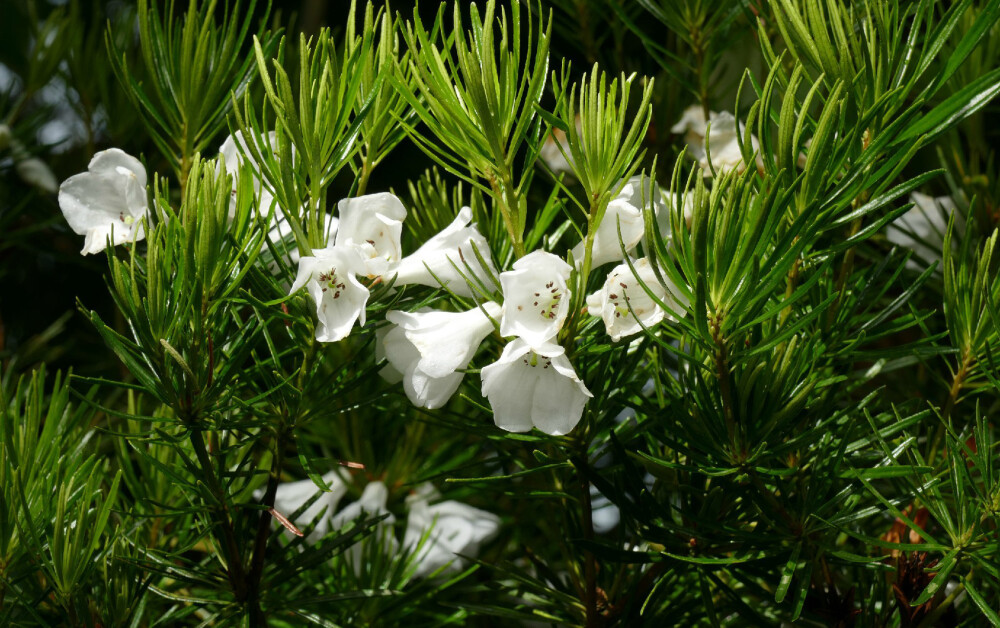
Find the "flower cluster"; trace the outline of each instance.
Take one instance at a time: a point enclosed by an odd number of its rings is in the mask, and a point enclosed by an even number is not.
[[[566,352],[573,341],[562,334],[574,303],[585,302],[587,314],[599,318],[614,343],[668,320],[677,320],[689,306],[683,292],[649,258],[636,256],[646,232],[645,210],[651,211],[660,235],[669,246],[673,214],[690,225],[692,210],[691,197],[658,190],[646,176],[636,176],[621,183],[590,239],[585,238],[570,250],[577,269],[552,252],[537,250],[526,254],[501,273],[495,268],[487,241],[478,230],[470,207],[462,207],[449,225],[406,256],[400,239],[407,210],[402,201],[391,193],[377,193],[339,200],[336,216],[325,215],[325,246],[300,257],[294,246],[288,256],[299,266],[289,294],[305,289],[316,306],[316,340],[335,343],[347,337],[358,323],[364,327],[371,286],[379,282],[442,288],[455,296],[475,300],[475,307],[460,312],[423,308],[416,311],[389,310],[379,331],[375,357],[386,362],[381,374],[389,381],[400,381],[411,403],[427,409],[441,408],[455,395],[483,342],[492,335],[505,342],[498,358],[480,369],[481,391],[491,405],[497,427],[521,433],[535,428],[552,435],[567,434],[578,424],[591,394]],[[146,171],[138,160],[115,148],[96,154],[87,172],[71,177],[60,187],[59,202],[72,229],[86,237],[83,254],[99,252],[110,242],[114,245],[142,240],[146,207]],[[707,176],[745,167],[737,136],[737,121],[728,113],[710,113],[707,121],[701,108],[689,108],[672,130],[683,135]],[[220,166],[234,181],[234,199],[240,173],[251,173],[258,213],[271,216],[270,241],[284,243],[290,234],[286,209],[278,206],[240,132],[228,137],[220,148]],[[928,244],[939,251],[944,213],[926,211],[930,204],[917,197],[917,206],[889,231],[890,240],[924,251]],[[613,264],[599,290],[578,301],[573,299],[582,263],[588,257],[592,270]],[[257,143],[276,149],[274,133]]]
[[[536,428],[550,435],[567,434],[578,424],[591,393],[572,365],[560,336],[573,304],[573,268],[563,258],[546,251],[534,251],[515,261],[509,270],[497,274],[487,242],[474,223],[471,208],[463,207],[449,225],[405,257],[400,239],[407,210],[399,198],[388,192],[340,200],[337,217],[326,217],[327,246],[300,257],[292,250],[298,269],[289,294],[305,288],[316,306],[315,338],[321,342],[338,342],[349,335],[357,322],[364,326],[371,285],[377,281],[442,288],[457,296],[476,299],[476,307],[460,312],[427,309],[386,312],[387,325],[379,329],[376,358],[387,362],[381,373],[390,382],[400,381],[411,403],[427,409],[441,408],[455,395],[482,343],[493,334],[506,341],[498,359],[480,369],[482,395],[489,400],[497,427],[521,433]],[[650,208],[661,236],[670,243],[671,209],[678,205],[682,220],[691,221],[691,198],[656,190],[647,177],[637,176],[622,183],[619,193],[609,202],[592,238],[590,256],[593,269],[614,263],[602,287],[585,298],[588,314],[601,320],[614,343],[668,320],[676,320],[689,306],[683,292],[654,267],[654,259],[634,256],[645,235],[644,209]],[[109,241],[114,245],[142,240],[147,209],[146,170],[138,160],[115,148],[95,154],[87,172],[68,178],[59,189],[60,206],[73,231],[85,236],[83,254],[101,252]],[[922,257],[938,258],[950,204],[914,194],[915,207],[887,232],[891,241],[914,248]],[[743,166],[735,138],[735,122],[721,114],[712,116],[709,144],[730,132],[729,143],[711,154],[715,170]],[[228,137],[220,149],[226,172],[236,180],[247,152],[241,135]],[[674,131],[687,133],[697,156],[706,126],[699,110],[689,110]],[[275,199],[254,175],[257,210],[270,213]],[[272,220],[272,241],[283,241],[288,235],[287,219],[279,206]],[[584,239],[571,250],[579,264],[586,254]]]
[[[379,282],[442,288],[457,296],[476,300],[476,307],[460,312],[426,309],[415,311],[389,310],[385,317],[388,324],[379,329],[376,358],[387,362],[381,373],[389,381],[402,381],[405,393],[414,405],[430,409],[441,408],[455,395],[484,340],[494,334],[505,342],[498,359],[480,369],[481,391],[492,407],[497,427],[520,433],[536,428],[550,435],[568,434],[578,423],[591,393],[574,368],[560,335],[573,307],[574,268],[561,257],[541,249],[527,254],[498,275],[487,242],[474,223],[472,209],[463,207],[450,224],[411,253],[404,256],[400,237],[408,209],[392,193],[376,193],[338,201],[337,214],[326,219],[327,245],[303,256],[291,253],[298,266],[290,295],[305,289],[316,307],[316,340],[335,343],[347,337],[358,323],[364,327],[371,286]],[[629,337],[683,311],[687,304],[680,291],[655,270],[651,259],[634,257],[645,232],[644,208],[651,207],[661,235],[670,240],[669,206],[680,202],[685,220],[690,220],[690,201],[655,191],[648,178],[635,177],[622,183],[619,194],[610,201],[591,242],[590,258],[593,269],[616,262],[601,289],[585,298],[589,314],[601,319],[613,342]],[[142,219],[146,211],[145,171],[139,161],[114,148],[96,155],[88,171],[62,183],[60,203],[73,229],[87,236],[84,253],[102,251],[109,239],[114,245],[143,238]],[[287,216],[261,181],[259,164],[250,163],[256,206],[261,215],[272,215],[271,231],[275,241],[283,241],[288,231]],[[229,136],[219,150],[226,173],[236,181],[249,157],[242,135]],[[587,255],[582,241],[571,252],[578,262]]]

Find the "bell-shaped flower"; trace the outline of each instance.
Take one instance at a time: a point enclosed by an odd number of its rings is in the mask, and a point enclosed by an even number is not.
[[[59,188],[59,183],[51,169],[44,161],[30,153],[23,143],[13,136],[8,125],[0,124],[0,152],[4,152],[9,148],[11,160],[14,164],[14,169],[23,182],[40,190],[47,193],[56,193]]]
[[[261,184],[260,165],[254,161],[252,155],[249,151],[241,130],[236,133],[228,136],[220,147],[219,152],[224,158],[226,173],[232,177],[233,187],[230,211],[235,213],[236,188],[241,166],[245,161],[250,164],[253,174],[253,185],[258,204],[257,208],[259,213],[266,216],[274,202],[273,194]],[[268,136],[268,142],[272,150],[277,150],[276,132],[271,131]],[[276,212],[276,219],[284,219],[280,207]]]
[[[574,170],[566,133],[560,129],[555,128],[547,136],[539,152],[539,156],[557,176],[562,173],[572,174]],[[578,113],[575,119],[578,134],[582,133],[582,119]]]
[[[685,194],[663,191],[660,202],[655,205],[655,215],[658,231],[661,237],[669,241],[673,236],[672,213],[679,211],[685,225],[690,226],[693,218],[694,210],[693,192]]]
[[[731,113],[725,112],[720,113],[710,112],[708,121],[705,120],[703,109],[699,106],[692,106],[685,110],[681,119],[670,129],[674,133],[683,134],[690,153],[699,163],[706,176],[711,176],[713,167],[716,173],[720,175],[733,169],[741,172],[745,168],[737,134],[736,119]],[[759,141],[751,134],[751,142],[754,150],[759,150]],[[740,122],[740,135],[745,134],[745,126]],[[758,164],[762,163],[759,153],[757,157]],[[709,152],[712,160],[709,165]]]
[[[672,286],[670,294],[659,282],[647,257],[634,261],[635,275],[627,264],[623,263],[612,270],[601,290],[588,296],[587,303],[589,314],[603,319],[607,332],[615,343],[623,337],[639,333],[643,328],[655,325],[666,317],[674,319],[672,315],[664,310],[644,289],[640,281],[662,302],[679,312],[683,310],[681,297],[674,297],[679,292]]]
[[[364,516],[373,517],[388,514],[387,506],[388,498],[388,489],[384,483],[379,481],[373,481],[366,486],[358,500],[345,507],[332,517],[332,528],[339,529]],[[390,514],[383,522],[391,525],[396,519]]]
[[[483,368],[481,372],[483,395],[490,401],[496,425],[502,429],[514,432],[528,432],[533,426],[550,435],[560,435],[569,433],[579,421],[588,398],[593,396],[577,375],[561,346],[551,343],[533,348],[524,339],[518,338],[506,345],[498,361]]]
[[[59,188],[58,181],[52,171],[46,163],[37,157],[29,157],[20,161],[15,164],[15,170],[20,178],[26,183],[47,193],[56,193]]]
[[[376,193],[360,197],[344,199],[338,202],[339,224],[335,242],[338,247],[345,247],[349,246],[357,248],[366,265],[366,275],[371,276],[383,276],[394,268],[401,258],[401,241],[402,221],[406,218],[407,211],[399,199],[391,193]]]
[[[356,279],[356,274],[364,273],[364,263],[357,251],[351,247],[335,247],[313,250],[313,255],[300,258],[296,280],[290,290],[290,295],[305,286],[316,304],[318,321],[316,329],[316,339],[321,342],[337,342],[349,334],[355,322],[360,319],[360,324],[365,325],[365,309],[370,291]]]
[[[490,275],[495,273],[488,244],[475,225],[471,225],[472,209],[464,206],[450,225],[428,240],[414,253],[403,258],[396,269],[395,285],[418,284],[436,288],[443,285],[459,296],[472,297],[474,293],[463,275],[474,277],[487,286],[491,285]],[[476,250],[486,263],[486,269],[479,261]]]
[[[268,233],[268,238],[272,246],[271,251],[274,256],[286,254],[292,263],[298,263],[301,257],[290,224],[282,212],[275,221]],[[324,214],[322,240],[328,248],[333,246],[339,223],[338,219],[331,214]],[[276,271],[276,265],[272,265],[272,272]]]
[[[911,248],[926,264],[921,264],[912,259],[908,261],[907,267],[915,270],[942,259],[944,241],[950,217],[956,206],[950,197],[935,198],[915,191],[910,198],[914,206],[890,224],[886,231],[886,238],[895,245]],[[961,229],[962,225],[958,215],[956,228]]]
[[[432,377],[418,367],[421,357],[419,350],[406,337],[405,330],[398,326],[394,326],[381,338],[382,352],[388,361],[388,365],[379,372],[390,384],[402,380],[405,392],[409,400],[416,406],[435,410],[445,405],[458,389],[464,377],[463,373],[451,373],[438,377]]]
[[[88,172],[75,175],[64,181],[59,189],[58,201],[65,218],[74,232],[86,237],[81,253],[85,255],[103,251],[109,238],[114,246],[143,239],[145,234],[141,222],[147,211],[146,180],[146,170],[137,159],[118,149],[113,148],[95,154],[88,167]]]
[[[442,407],[457,389],[463,378],[463,374],[455,371],[466,367],[483,341],[494,329],[491,318],[499,316],[501,308],[495,303],[489,302],[478,308],[459,313],[436,311],[407,312],[389,311],[385,318],[395,325],[382,339],[382,351],[393,369],[402,374],[404,389],[411,402],[418,406],[432,409]]]
[[[636,176],[630,179],[615,198],[610,201],[595,234],[592,251],[592,268],[623,259],[621,243],[623,243],[626,251],[631,251],[641,241],[644,234],[644,223],[643,212],[644,208],[652,205],[656,213],[658,206],[663,205],[662,198],[654,199],[650,198],[651,188],[648,177]],[[583,262],[585,253],[585,238],[572,251],[575,262],[579,264]]]
[[[387,510],[388,489],[383,482],[373,481],[366,486],[358,500],[346,506],[332,518],[331,525],[333,530],[342,530],[354,521],[385,515],[389,515],[377,523],[373,534],[349,548],[345,554],[357,574],[361,572],[364,553],[364,543],[374,542],[380,544],[386,554],[395,554],[399,548],[399,543],[393,533],[394,516]]]
[[[500,518],[492,513],[451,500],[431,505],[426,497],[408,500],[409,512],[403,546],[418,550],[413,560],[416,564],[415,575],[421,578],[439,571],[443,574],[460,572],[465,566],[460,555],[474,557],[479,551],[480,546],[495,537],[500,528]]]
[[[504,336],[517,336],[523,339],[532,347],[541,346],[556,336],[569,312],[571,292],[566,284],[572,269],[562,258],[547,252],[535,251],[523,257],[513,264],[513,270],[499,274],[504,298],[504,305],[500,323],[500,333]]]
[[[300,528],[315,521],[316,525],[307,538],[311,541],[317,540],[326,534],[330,527],[330,519],[335,512],[340,501],[347,492],[347,487],[341,475],[335,471],[331,471],[321,477],[328,486],[330,491],[322,491],[311,479],[279,484],[275,493],[274,508],[278,513],[292,521]],[[292,515],[311,499],[316,493],[320,493],[316,500],[301,513],[292,519]],[[264,491],[260,490],[254,495],[258,499],[262,498]]]
[[[681,117],[671,128],[671,132],[675,134],[683,134],[683,138],[686,144],[696,151],[699,144],[703,147],[705,135],[707,127],[703,108],[699,105],[692,105],[684,110]],[[710,111],[710,119],[717,115]]]

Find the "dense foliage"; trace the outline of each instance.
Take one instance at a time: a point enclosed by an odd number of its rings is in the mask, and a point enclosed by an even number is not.
[[[1000,626],[1000,249],[1000,131],[1000,3],[995,0],[544,0],[385,4],[205,0],[191,3],[8,0],[0,11],[0,622],[13,626],[651,625]]]

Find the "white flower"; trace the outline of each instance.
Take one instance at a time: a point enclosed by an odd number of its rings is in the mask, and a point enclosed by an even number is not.
[[[464,563],[458,555],[475,556],[481,545],[495,537],[499,530],[500,520],[495,514],[454,501],[446,501],[431,505],[425,496],[408,501],[409,511],[403,546],[416,549],[423,537],[428,536],[414,559],[417,563],[415,576],[424,577],[445,568],[441,573],[455,573],[464,569]]]
[[[392,384],[402,379],[407,397],[416,406],[431,409],[441,408],[456,392],[464,377],[463,373],[452,373],[439,377],[432,377],[418,368],[421,356],[416,347],[406,338],[405,331],[401,327],[395,326],[381,337],[382,351],[389,364],[379,372],[387,380]]]
[[[29,157],[14,164],[17,173],[24,182],[48,193],[56,193],[59,188],[58,182],[52,171],[46,163],[37,157]]]
[[[458,313],[438,311],[413,312],[389,311],[385,318],[396,325],[382,339],[382,350],[393,369],[402,374],[405,391],[412,404],[431,409],[442,407],[459,387],[464,375],[455,371],[466,367],[483,340],[493,329],[492,320],[477,307],[466,312]],[[492,317],[497,317],[502,309],[495,302],[483,303],[483,309]]]
[[[346,484],[338,472],[332,471],[322,476],[323,481],[330,487],[330,492],[324,492],[304,511],[293,520],[300,528],[316,520],[316,526],[307,538],[314,541],[324,536],[329,529],[330,519],[347,490]],[[310,478],[301,481],[278,484],[274,500],[274,509],[291,520],[291,515],[317,493],[322,491]],[[263,497],[263,491],[259,491],[254,495],[259,499]],[[322,511],[322,518],[317,519]]]
[[[573,165],[566,133],[559,129],[553,129],[551,133],[547,136],[539,152],[539,156],[556,175],[563,173],[573,173]],[[582,120],[578,113],[575,119],[578,134],[582,134]]]
[[[705,119],[703,109],[699,106],[692,106],[685,110],[681,119],[670,129],[674,133],[683,133],[691,155],[698,161],[706,176],[712,176],[707,152],[711,152],[711,165],[719,175],[733,169],[741,171],[745,168],[736,130],[736,121],[733,115],[727,112],[718,113],[710,111],[708,123]],[[757,150],[759,146],[758,140],[751,135],[752,148]],[[740,122],[740,133],[745,135],[745,126]],[[758,164],[762,163],[759,153],[757,157]]]
[[[358,500],[348,505],[332,517],[332,528],[339,529],[363,516],[374,517],[389,513],[387,509],[388,489],[384,483],[379,481],[372,481],[366,486]],[[383,522],[391,525],[396,519],[390,514]]]
[[[47,193],[56,193],[59,188],[59,183],[49,166],[41,159],[31,155],[27,149],[17,138],[12,136],[10,129],[7,125],[0,124],[0,153],[9,147],[11,159],[14,163],[15,170],[19,177],[27,184],[37,188]]]
[[[398,198],[390,193],[377,193],[360,197],[344,199],[338,202],[340,220],[335,242],[337,246],[352,246],[357,248],[365,262],[367,270],[366,274],[370,276],[381,276],[394,268],[401,258],[401,240],[402,220],[406,218],[407,211]]]
[[[356,320],[360,320],[361,325],[365,325],[365,307],[370,293],[356,278],[356,274],[364,271],[364,263],[355,248],[335,247],[313,250],[313,255],[301,258],[296,279],[290,290],[291,294],[306,286],[317,307],[318,324],[316,330],[316,339],[322,342],[337,342],[349,334]]]
[[[501,307],[494,302],[486,302],[481,307],[458,313],[439,311],[416,312],[388,311],[386,318],[404,330],[406,338],[420,352],[419,368],[433,377],[444,376],[466,366],[474,355],[479,345],[493,330],[491,317],[499,317]]]
[[[472,219],[472,209],[464,206],[450,225],[424,243],[417,251],[401,260],[396,270],[395,285],[418,284],[436,288],[443,284],[459,296],[472,297],[474,292],[461,274],[471,275],[487,286],[491,285],[490,274],[495,273],[490,256],[489,245],[474,225],[468,226]],[[487,263],[486,269],[480,264],[475,249]]]
[[[147,211],[146,180],[146,170],[138,160],[119,149],[109,149],[95,154],[88,167],[88,172],[75,175],[63,182],[59,189],[59,205],[68,223],[75,233],[86,236],[82,254],[86,255],[103,251],[110,236],[113,245],[142,240],[145,236],[141,222]]]
[[[942,259],[944,238],[946,233],[950,215],[955,211],[955,205],[951,198],[947,197],[934,198],[918,192],[913,192],[910,199],[915,205],[887,227],[886,238],[895,245],[912,248],[916,255],[928,264]],[[922,266],[912,259],[906,265],[912,269],[917,269]]]
[[[594,531],[598,534],[606,534],[612,531],[619,524],[621,517],[620,509],[605,495],[601,493],[598,488],[591,483],[590,490],[592,505],[592,518],[594,527]]]
[[[683,309],[678,300],[672,297],[660,284],[648,259],[644,258],[632,262],[639,280],[626,263],[613,268],[601,290],[586,297],[589,314],[603,318],[607,332],[615,343],[623,337],[639,333],[645,327],[650,327],[660,322],[666,316],[670,316],[647,293],[639,283],[644,283],[657,298],[679,312]],[[671,292],[676,294],[677,290],[671,286]]]
[[[268,234],[268,238],[273,245],[272,252],[275,256],[287,253],[288,257],[292,263],[298,263],[300,259],[300,254],[290,225],[283,213],[279,210],[275,221]],[[333,246],[339,223],[338,219],[330,214],[323,214],[323,240],[328,248]],[[276,271],[276,265],[272,265],[272,272]]]
[[[532,346],[540,346],[555,337],[569,313],[571,292],[566,283],[572,269],[566,262],[556,255],[541,251],[535,251],[523,257],[513,264],[513,270],[499,274],[505,302],[500,324],[500,333],[504,336],[518,336]]]
[[[362,518],[371,518],[388,514],[386,518],[377,523],[372,535],[350,547],[345,554],[356,573],[360,573],[363,567],[362,562],[365,542],[374,542],[380,544],[385,554],[396,554],[399,548],[399,543],[393,534],[394,516],[387,510],[388,490],[384,483],[376,480],[368,484],[357,501],[350,504],[333,516],[331,523],[334,530],[340,530],[344,528],[350,523]]]
[[[253,161],[252,153],[248,149],[246,142],[241,131],[238,131],[234,134],[228,136],[220,147],[219,152],[224,158],[226,172],[232,177],[233,187],[230,213],[235,212],[237,184],[241,166],[244,161],[244,153],[254,173],[253,178],[254,191],[258,201],[258,210],[261,214],[266,216],[274,202],[274,198],[272,194],[267,188],[262,186],[260,174],[261,169],[259,164]],[[272,131],[268,135],[268,142],[272,150],[277,150],[276,132]],[[276,219],[285,219],[279,207],[276,212]]]
[[[679,210],[685,224],[690,226],[693,218],[694,210],[694,197],[693,193],[686,194],[663,191],[662,196],[662,201],[654,206],[657,225],[660,236],[667,240],[671,240],[673,235],[672,214]]]
[[[651,188],[648,177],[638,175],[629,179],[617,196],[609,204],[595,234],[592,251],[592,269],[607,263],[623,259],[621,244],[625,244],[625,250],[630,251],[641,241],[644,234],[644,225],[643,210],[651,204],[658,216],[662,212],[663,198],[651,199]],[[585,251],[585,238],[572,251],[575,262],[579,264],[583,262]],[[619,222],[621,234],[621,243],[619,239]]]
[[[660,235],[667,240],[671,240],[671,213],[678,208],[668,203],[671,193],[657,186],[654,195],[652,181],[647,175],[636,175],[629,179],[616,197],[609,204],[606,212],[596,232],[592,252],[592,268],[623,259],[619,238],[619,220],[622,238],[626,251],[632,251],[645,236],[644,212],[647,207],[652,209]],[[693,216],[693,195],[673,194],[673,203],[680,203],[684,221],[689,224]],[[581,241],[572,251],[575,263],[581,264],[585,253],[585,241]]]
[[[481,369],[482,394],[487,397],[492,407],[496,425],[502,429],[514,432],[528,432],[533,426],[550,435],[568,434],[579,421],[588,398],[593,396],[576,374],[561,346],[551,343],[533,349],[525,340],[518,338],[506,345],[498,361]]]

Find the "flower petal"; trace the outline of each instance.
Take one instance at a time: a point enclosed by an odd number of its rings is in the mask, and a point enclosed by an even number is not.
[[[559,257],[548,252],[534,251],[514,263],[513,270],[499,274],[504,297],[503,311],[500,322],[500,333],[505,336],[518,336],[534,347],[540,346],[555,337],[569,313],[571,292],[566,284],[572,268]]]

